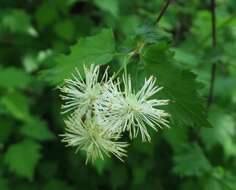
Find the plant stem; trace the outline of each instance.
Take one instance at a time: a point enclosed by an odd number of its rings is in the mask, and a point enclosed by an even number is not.
[[[127,65],[130,59],[136,54],[140,52],[145,45],[145,43],[140,44],[136,49],[135,49],[129,53],[128,54],[126,58],[125,56],[125,60],[123,65],[118,71],[114,77],[115,78],[117,77],[120,72],[124,69],[124,72],[127,78]],[[172,0],[164,0],[163,5],[161,9],[159,14],[158,15],[154,24],[158,24],[162,17],[166,11],[171,1]]]
[[[114,78],[118,77],[118,76],[122,70],[124,70],[124,74],[127,75],[127,65],[132,56],[132,54],[133,52],[127,54],[126,55],[125,53],[123,65],[121,66],[114,76]]]
[[[211,15],[212,21],[212,48],[214,49],[216,46],[216,16],[215,12],[216,7],[215,0],[211,0],[211,11],[212,17]],[[216,63],[213,63],[211,69],[211,78],[209,92],[207,104],[208,109],[213,101],[214,87],[216,72]]]
[[[215,15],[216,10],[215,12],[216,7],[215,0],[211,0],[211,10],[212,18],[211,16],[212,20],[212,47],[215,48],[216,44],[216,13]]]
[[[162,4],[164,4],[161,9],[159,14],[156,19],[155,24],[158,24],[160,20],[166,11],[171,1],[172,0],[164,0],[166,1]]]

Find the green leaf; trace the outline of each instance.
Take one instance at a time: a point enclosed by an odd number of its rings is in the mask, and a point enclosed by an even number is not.
[[[165,140],[170,144],[172,148],[175,152],[179,152],[181,149],[183,145],[183,144],[188,143],[188,128],[181,126],[177,127],[174,127],[168,130],[165,130],[163,133]],[[177,142],[179,143],[176,143]]]
[[[203,184],[204,188],[204,190],[208,190],[212,189],[217,190],[234,190],[236,186],[236,176],[234,175],[229,171],[224,169],[225,168],[220,167],[216,167],[212,172],[210,177],[206,178],[202,178],[204,179],[200,182]]]
[[[147,175],[147,170],[146,172],[145,168],[140,167],[136,167],[133,171],[133,178],[134,178],[132,182],[134,185],[139,185],[143,183],[145,183],[145,182]]]
[[[55,177],[58,173],[59,172],[58,167],[59,163],[54,160],[49,160],[51,161],[47,161],[41,162],[38,166],[38,171],[37,173],[44,178],[44,179],[49,180]]]
[[[39,5],[36,11],[35,16],[36,21],[40,29],[48,27],[51,24],[56,20],[57,20],[59,16],[58,9],[56,8],[54,3],[50,3],[50,1],[44,1],[43,3]]]
[[[58,179],[51,179],[51,180],[47,182],[47,183],[43,189],[44,190],[74,190],[74,188],[70,186],[70,185],[65,182]]]
[[[164,43],[159,43],[161,44],[152,45],[147,48],[142,54],[142,60],[144,63],[144,71],[143,71],[146,76],[153,75],[157,78],[158,84],[165,88],[159,92],[159,96],[164,99],[169,99],[170,103],[167,107],[168,112],[172,115],[170,117],[174,124],[181,125],[194,125],[207,127],[211,126],[206,117],[206,113],[203,104],[203,102],[198,93],[197,89],[199,85],[195,80],[196,76],[191,72],[186,70],[182,70],[175,65],[175,61],[173,58],[173,53],[169,49],[168,45]]]
[[[13,188],[13,189],[22,190],[38,190],[38,186],[37,188],[38,185],[35,183],[16,183]]]
[[[212,124],[214,127],[210,129],[205,128],[201,129],[201,137],[207,148],[210,149],[215,145],[220,144],[223,148],[226,156],[236,156],[236,145],[234,141],[236,139],[235,128],[235,123],[234,119],[231,115],[226,113],[222,110],[221,109],[216,107],[212,107],[209,113],[209,119]]]
[[[11,126],[13,125],[12,121],[11,121],[1,118],[0,123],[0,143],[7,141],[9,137],[10,136],[12,131],[13,131],[14,127]]]
[[[111,161],[107,158],[103,159],[105,160],[96,160],[93,164],[92,166],[95,168],[99,175],[102,175],[106,169],[110,166],[111,166]]]
[[[103,29],[100,33],[94,36],[83,38],[80,39],[77,44],[71,47],[71,52],[67,55],[60,55],[55,58],[56,65],[52,68],[43,72],[43,78],[54,84],[58,84],[64,79],[71,76],[76,67],[81,73],[83,70],[83,65],[100,64],[105,64],[112,60],[115,49],[115,45],[112,30],[108,29]]]
[[[10,190],[9,186],[8,185],[8,180],[3,178],[0,176],[0,189],[3,190]]]
[[[31,73],[37,70],[39,66],[39,61],[37,59],[36,55],[32,54],[26,54],[22,60],[22,63],[26,72]]]
[[[115,17],[117,17],[119,13],[119,1],[117,0],[94,0],[94,2],[97,6],[103,10],[108,12],[112,14]]]
[[[153,22],[149,23],[148,23],[137,28],[135,31],[136,40],[140,42],[151,43],[155,43],[163,41],[166,42],[171,41],[171,37],[169,33],[167,33],[164,29],[157,27],[153,26]]]
[[[32,79],[29,75],[22,70],[12,67],[8,67],[10,68],[0,68],[0,87],[7,89],[20,88],[24,88],[28,86]]]
[[[72,21],[69,18],[68,20],[64,20],[59,22],[56,24],[54,29],[56,34],[63,39],[68,40],[70,40],[74,38],[75,30],[75,26],[74,26]]]
[[[174,156],[175,167],[174,167],[173,171],[181,176],[200,176],[206,173],[211,171],[212,167],[208,160],[204,154],[200,146],[196,144],[187,145],[187,143],[183,148],[181,152]]]
[[[21,128],[21,133],[32,138],[36,140],[42,141],[53,140],[55,136],[54,135],[48,128],[47,124],[43,121],[38,118],[34,118]]]
[[[113,167],[112,165],[113,170],[111,170],[110,177],[110,181],[113,188],[114,189],[118,189],[125,185],[126,181],[127,183],[128,175],[127,168],[123,165],[118,166],[114,165]]]
[[[1,19],[1,25],[6,28],[10,30],[11,32],[18,33],[25,33],[29,34],[33,36],[37,36],[37,32],[36,31],[32,26],[30,20],[31,19],[29,15],[23,10],[17,9],[12,9],[14,10],[7,11],[3,17]]]
[[[21,93],[16,91],[7,94],[0,99],[0,104],[2,104],[8,112],[9,113],[15,118],[26,122],[30,120],[31,116],[29,110],[29,104],[26,96],[25,96]]]
[[[10,171],[14,172],[16,175],[27,178],[31,180],[32,180],[35,169],[38,162],[41,157],[41,152],[40,154],[41,145],[33,141],[28,140],[24,140],[24,141],[18,143],[10,146],[5,154],[4,159],[6,165],[8,165]]]
[[[199,59],[201,58],[196,56],[198,55],[189,52],[182,48],[179,47],[174,49],[175,53],[175,59],[179,62],[180,62],[188,68],[192,68],[197,66],[199,63],[201,59]]]
[[[212,189],[217,190],[222,190],[225,188],[223,187],[222,189],[221,184],[221,183],[215,179],[211,177],[212,178],[208,178],[206,182],[204,184],[204,190],[208,190]]]
[[[193,25],[191,29],[191,33],[193,34],[196,39],[201,40],[200,42],[206,43],[207,41],[208,43],[210,42],[210,38],[209,36],[211,30],[210,26],[211,27],[210,23],[211,15],[209,11],[205,10],[201,11],[199,11],[195,17],[193,21]],[[205,29],[201,32],[198,31],[203,28]]]
[[[199,190],[199,186],[197,182],[197,181],[191,179],[189,180],[184,180],[182,184],[181,182],[180,189],[183,190]]]

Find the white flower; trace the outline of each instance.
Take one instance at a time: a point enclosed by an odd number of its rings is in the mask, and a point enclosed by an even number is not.
[[[64,113],[71,112],[69,117],[65,120],[66,126],[66,131],[63,135],[63,142],[67,143],[67,146],[71,146],[76,147],[76,152],[82,150],[86,152],[87,156],[86,163],[91,160],[92,162],[98,158],[103,159],[105,155],[110,157],[111,153],[121,160],[126,154],[127,143],[118,141],[123,131],[128,131],[131,139],[136,137],[140,133],[143,141],[150,141],[151,139],[148,130],[148,126],[156,130],[163,127],[161,126],[169,127],[167,117],[170,115],[162,109],[160,109],[160,106],[168,104],[168,100],[159,100],[151,97],[163,88],[156,86],[156,79],[152,77],[145,81],[143,87],[136,93],[132,88],[130,75],[129,77],[123,77],[123,84],[119,81],[113,82],[114,77],[108,78],[107,68],[99,81],[99,66],[91,65],[89,69],[84,66],[84,80],[77,69],[76,71],[76,75],[72,75],[72,79],[65,80],[65,85],[60,89],[62,93],[62,98],[65,102],[62,106]]]
[[[66,125],[66,133],[60,136],[64,137],[62,141],[67,143],[68,146],[72,146],[77,147],[76,152],[79,150],[85,150],[87,155],[86,164],[90,159],[92,162],[99,158],[104,159],[104,155],[110,156],[110,153],[114,155],[122,161],[122,157],[126,155],[126,151],[124,148],[128,146],[127,142],[122,142],[116,141],[120,138],[120,134],[114,133],[99,125],[97,123],[94,118],[87,119],[83,122],[79,115],[74,114],[65,121]]]
[[[95,66],[92,64],[89,69],[84,66],[84,71],[85,79],[83,80],[82,76],[78,70],[76,70],[76,75],[72,74],[72,79],[66,79],[65,81],[65,85],[61,88],[60,89],[63,94],[62,96],[61,94],[62,99],[66,102],[62,105],[63,113],[65,113],[78,109],[82,116],[87,111],[92,109],[93,102],[97,99],[100,94],[102,90],[102,83],[107,81],[107,69],[104,73],[102,79],[99,84],[99,81],[98,83],[99,71],[99,66]]]
[[[156,126],[160,128],[164,126],[168,127],[168,121],[166,118],[170,115],[163,110],[159,109],[159,106],[166,105],[168,104],[168,100],[163,100],[151,99],[152,96],[162,89],[162,88],[155,85],[156,80],[154,77],[150,77],[147,81],[145,78],[145,82],[142,88],[136,93],[132,90],[131,81],[130,77],[127,78],[123,77],[124,86],[124,90],[125,91],[121,92],[120,84],[115,85],[111,85],[96,102],[95,105],[95,110],[99,123],[109,128],[113,131],[129,131],[130,138],[136,137],[140,131],[143,142],[144,141],[150,141],[151,139],[146,126],[149,126],[155,130],[157,130]]]

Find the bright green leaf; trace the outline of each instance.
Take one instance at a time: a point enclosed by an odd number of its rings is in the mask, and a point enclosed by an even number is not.
[[[59,15],[58,14],[58,10],[56,8],[54,3],[50,3],[49,1],[45,1],[40,5],[39,5],[36,11],[35,16],[37,23],[41,29],[47,27],[51,24],[57,19]]]
[[[75,26],[74,26],[72,21],[68,19],[68,20],[61,21],[56,24],[54,29],[56,34],[63,39],[68,40],[69,40],[73,39],[75,32]]]
[[[37,33],[35,29],[31,26],[30,15],[29,15],[23,10],[18,9],[14,9],[7,12],[6,13],[1,19],[0,21],[1,21],[2,26],[8,29],[12,32],[17,33],[27,33],[33,36],[37,36]]]
[[[26,72],[30,73],[38,69],[38,60],[37,60],[35,55],[31,54],[27,54],[23,59],[22,62],[23,65],[25,70],[26,70]]]
[[[109,29],[104,29],[98,34],[94,36],[83,38],[80,39],[77,44],[71,47],[70,54],[66,55],[60,55],[55,58],[56,66],[50,69],[43,72],[43,77],[49,81],[54,84],[58,84],[60,82],[64,79],[71,76],[71,75],[75,70],[76,67],[79,71],[83,71],[83,65],[100,64],[105,64],[112,60],[115,49],[114,39],[112,31]]]
[[[29,75],[22,70],[12,67],[8,67],[10,68],[0,68],[0,87],[7,89],[18,88],[26,88],[24,87],[28,86],[32,79]]]
[[[211,177],[203,178],[203,180],[201,182],[204,187],[204,190],[212,190],[210,189],[219,190],[234,190],[236,186],[236,176],[232,174],[232,173],[227,170],[224,169],[226,168],[220,167],[216,167],[212,172],[210,176]]]
[[[119,13],[119,0],[94,0],[94,2],[97,6],[103,10],[108,12],[112,14],[115,17],[117,17]]]
[[[168,33],[164,30],[158,27],[154,27],[153,24],[154,23],[148,23],[139,27],[135,30],[136,40],[140,41],[138,42],[153,43],[158,43],[162,41],[167,42],[171,40],[171,37],[169,33]]]
[[[211,171],[212,167],[208,160],[204,154],[200,146],[196,144],[188,145],[187,144],[183,147],[182,151],[175,156],[174,157],[175,166],[174,168],[174,172],[182,176],[200,176],[206,173]]]
[[[224,113],[224,111],[218,108],[214,107],[213,106],[209,113],[209,119],[213,126],[214,127],[210,129],[204,128],[201,131],[201,137],[207,148],[209,149],[218,144],[222,145],[223,148],[226,155],[227,156],[236,156],[236,146],[234,141],[236,138],[235,122],[233,117],[229,114]]]
[[[41,145],[33,141],[28,140],[24,140],[24,141],[11,145],[8,149],[6,153],[5,152],[4,160],[10,171],[14,172],[15,174],[19,176],[28,178],[28,179],[32,180],[34,173],[36,167],[38,162],[41,157],[41,152],[40,154]]]
[[[9,113],[15,118],[24,121],[29,121],[31,116],[29,110],[29,104],[27,98],[22,93],[18,92],[15,91],[15,92],[8,93],[7,95],[3,96],[0,100],[0,104],[2,104],[8,112]]]

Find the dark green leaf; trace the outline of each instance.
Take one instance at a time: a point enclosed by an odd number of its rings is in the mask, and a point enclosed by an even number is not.
[[[159,85],[165,88],[159,93],[162,99],[170,99],[170,105],[167,107],[168,111],[171,115],[171,120],[175,123],[181,125],[192,125],[194,124],[201,127],[209,127],[211,126],[207,119],[206,113],[203,104],[203,102],[199,95],[197,91],[198,87],[198,84],[195,79],[196,77],[194,74],[186,70],[182,70],[175,65],[173,57],[173,53],[169,51],[168,45],[162,43],[157,45],[153,45],[149,47],[144,51],[142,55],[142,59],[145,65],[144,68],[144,72],[148,75],[154,75],[157,79]]]
[[[70,186],[70,185],[63,181],[58,179],[51,179],[51,180],[47,182],[47,183],[43,189],[44,190],[74,190],[74,188]]]
[[[10,190],[9,186],[8,185],[8,180],[4,178],[3,179],[0,175],[0,189],[3,190]]]
[[[3,117],[0,121],[0,143],[4,142],[8,140],[8,138],[13,130],[14,128],[12,126],[12,122],[6,119],[3,119]]]
[[[54,135],[53,134],[48,128],[47,124],[43,121],[37,118],[32,118],[31,121],[30,121],[21,128],[21,133],[25,135],[33,138],[37,140],[42,141],[50,140],[54,139]]]

